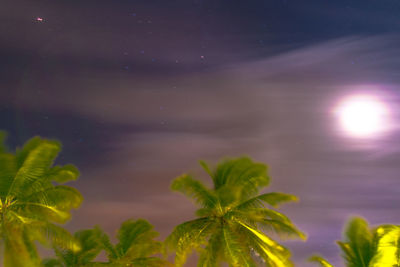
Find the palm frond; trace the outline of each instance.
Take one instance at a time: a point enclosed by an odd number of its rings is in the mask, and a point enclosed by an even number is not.
[[[193,179],[190,175],[185,174],[177,178],[172,182],[171,186],[171,190],[180,192],[193,199],[198,203],[204,207],[213,208],[216,204],[217,200],[214,194],[204,185],[200,181]]]
[[[172,233],[168,236],[165,242],[166,247],[167,251],[172,250],[176,251],[175,264],[178,267],[183,265],[187,257],[192,250],[198,248],[206,242],[206,238],[210,235],[211,231],[215,226],[214,221],[209,218],[200,218],[195,220],[189,221],[176,226]]]
[[[240,186],[246,194],[252,195],[258,192],[259,188],[268,185],[269,181],[269,178],[267,174],[267,166],[263,164],[253,162],[250,158],[246,157],[240,158],[227,160],[219,164],[218,164],[213,176],[214,186],[216,190],[221,187],[225,185],[236,186]]]
[[[207,173],[207,175],[208,173],[210,177],[213,178],[213,174],[207,163],[204,161],[200,160],[199,163],[202,167]]]
[[[331,264],[326,260],[320,256],[316,255],[312,256],[307,260],[310,262],[318,263],[321,267],[333,267],[333,265]]]
[[[29,230],[32,240],[37,240],[41,241],[44,245],[57,247],[70,250],[76,252],[81,249],[78,239],[77,241],[74,236],[69,233],[68,231],[61,227],[51,223],[41,222],[37,222],[30,226],[28,232]]]
[[[256,250],[269,266],[280,267],[286,267],[293,266],[293,264],[290,260],[290,253],[288,249],[287,249],[258,230],[239,221],[237,222],[248,232],[247,237],[252,244],[252,247]]]
[[[47,258],[42,261],[42,265],[45,267],[64,267],[63,263],[60,260],[51,258]]]
[[[370,229],[368,223],[364,219],[359,217],[356,217],[351,219],[346,228],[345,233],[345,239],[343,242],[339,241],[337,242],[341,249],[348,266],[352,267],[353,266],[368,267],[369,263],[372,258],[374,253],[373,248],[372,240],[373,236]]]
[[[9,211],[13,211],[20,216],[28,219],[34,221],[47,221],[47,220],[59,223],[64,223],[70,219],[71,215],[69,212],[58,208],[53,205],[39,203],[37,202],[18,202],[11,207],[14,209]]]
[[[68,165],[60,166],[56,166],[50,169],[47,174],[47,179],[60,183],[65,183],[70,181],[74,181],[78,178],[80,174],[78,169],[73,165],[71,164],[66,164]]]
[[[18,171],[10,187],[8,194],[15,197],[22,195],[28,190],[32,191],[33,190],[38,191],[42,190],[42,186],[39,184],[36,185],[37,188],[32,188],[32,184],[39,179],[42,179],[48,169],[49,169],[60,150],[60,144],[56,142],[45,141],[37,145],[26,157],[24,161]]]
[[[376,248],[376,252],[374,256],[371,260],[369,264],[370,267],[393,266],[400,266],[400,226],[394,225],[384,225],[379,227],[378,227],[376,231],[377,237],[378,242]]]
[[[72,187],[61,185],[56,186],[50,186],[45,189],[26,196],[21,196],[18,203],[24,204],[24,202],[39,203],[43,203],[47,205],[50,205],[57,209],[64,211],[68,211],[72,209],[77,209],[81,204],[83,200],[82,196],[78,190]]]
[[[136,258],[129,263],[132,264],[128,266],[137,267],[172,267],[173,265],[169,262],[165,260],[155,257],[146,257],[142,258]]]
[[[142,219],[135,220],[128,220],[123,223],[120,228],[117,235],[119,242],[115,247],[122,257],[130,260],[138,258],[144,258],[161,252],[161,243],[154,240],[159,234],[153,230],[153,226],[147,221]]]
[[[221,255],[223,251],[223,242],[222,229],[218,230],[220,231],[217,231],[211,235],[205,248],[200,250],[200,254],[198,263],[197,267],[213,267],[218,266],[221,260]]]
[[[0,198],[3,202],[5,201],[9,191],[10,187],[13,182],[15,175],[17,171],[17,166],[14,155],[6,153],[0,153]]]
[[[298,198],[294,195],[277,192],[270,192],[272,193],[267,193],[259,195],[241,203],[235,208],[238,209],[247,209],[253,207],[257,207],[259,208],[264,207],[263,203],[266,203],[275,208],[276,208],[281,204],[288,202],[297,202]]]
[[[16,157],[18,165],[18,168],[20,168],[29,154],[40,145],[44,142],[47,141],[37,136],[34,137],[30,139],[26,142],[25,143],[22,148],[17,148],[16,151]]]
[[[299,230],[291,221],[288,217],[281,213],[277,211],[269,209],[263,208],[254,208],[246,211],[240,210],[234,210],[230,213],[235,219],[255,227],[261,226],[265,230],[275,232],[279,237],[284,238],[299,238],[305,240],[307,236]]]
[[[6,153],[8,150],[6,146],[5,142],[7,138],[7,133],[4,131],[0,131],[0,153]]]
[[[79,242],[81,249],[75,253],[77,260],[79,264],[84,265],[89,263],[96,258],[103,248],[101,240],[102,240],[104,233],[98,226],[93,229],[83,230],[79,231],[74,234],[75,239]]]
[[[24,234],[22,229],[16,228],[15,227],[11,228],[5,227],[3,225],[3,231],[8,232],[4,234],[4,261],[3,263],[4,267],[35,267],[39,266],[39,262],[37,257],[31,255],[37,253],[36,251],[32,251],[32,247],[27,245]]]
[[[240,241],[232,230],[229,225],[225,225],[222,230],[222,237],[224,246],[226,261],[233,267],[256,267],[255,263],[250,256],[250,251],[246,244]]]

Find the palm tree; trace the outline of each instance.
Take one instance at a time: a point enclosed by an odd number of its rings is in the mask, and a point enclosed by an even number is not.
[[[337,243],[342,251],[342,256],[347,267],[386,267],[400,266],[400,227],[396,225],[382,225],[375,228],[371,228],[366,220],[359,217],[355,217],[350,220],[346,228],[344,241],[338,241]],[[313,256],[308,260],[318,263],[324,267],[328,267],[333,266],[320,256]]]
[[[135,220],[128,220],[123,223],[118,231],[117,236],[119,242],[115,245],[112,244],[107,236],[103,234],[102,244],[108,256],[108,263],[101,263],[94,266],[130,267],[161,267],[170,266],[170,264],[166,261],[154,256],[161,253],[162,249],[162,243],[154,240],[159,234],[153,230],[153,226],[147,221],[142,219]]]
[[[198,266],[205,267],[219,266],[223,262],[227,262],[234,267],[256,266],[255,258],[261,259],[267,266],[288,267],[293,265],[290,259],[290,251],[265,234],[263,230],[271,231],[281,237],[292,237],[305,239],[305,235],[293,225],[289,218],[277,211],[265,206],[265,204],[276,208],[280,203],[298,200],[295,196],[281,193],[266,193],[258,195],[260,189],[268,185],[269,179],[267,172],[267,167],[263,164],[254,162],[249,158],[243,157],[236,159],[227,160],[220,163],[213,172],[204,162],[199,162],[212,179],[213,187],[209,188],[200,181],[193,178],[189,175],[185,174],[175,179],[171,185],[171,189],[180,192],[193,199],[200,207],[196,213],[199,218],[179,224],[166,239],[166,245],[167,251],[175,250],[175,263],[178,267],[183,266],[189,254],[195,249],[200,253]]]
[[[14,153],[9,153],[3,142],[0,143],[0,236],[4,249],[4,267],[24,267],[39,266],[40,262],[34,241],[36,240],[46,245],[55,244],[73,249],[78,249],[73,237],[65,230],[57,224],[65,223],[70,217],[70,209],[79,207],[82,197],[76,189],[60,184],[77,179],[79,172],[73,165],[59,166],[52,166],[61,146],[58,142],[35,137],[30,140],[21,148]],[[4,134],[2,134],[1,141],[4,141]]]
[[[79,250],[65,249],[55,246],[54,247],[55,254],[58,258],[53,258],[45,259],[42,263],[44,267],[76,267],[74,266],[84,267],[93,266],[93,262],[95,259],[103,249],[102,242],[103,239],[106,238],[104,233],[98,226],[93,229],[83,230],[79,231],[74,234],[75,240],[79,241],[80,248]]]
[[[161,253],[162,246],[161,242],[155,241],[154,238],[158,236],[157,232],[153,230],[153,226],[145,220],[140,219],[138,220],[128,220],[123,223],[118,231],[117,236],[118,242],[115,246],[111,243],[107,235],[98,226],[93,229],[80,231],[75,234],[75,237],[80,243],[81,250],[77,251],[70,250],[61,250],[55,246],[55,253],[58,259],[47,259],[43,261],[44,267],[95,267],[99,266],[126,267],[161,267],[170,266],[170,263],[153,255]],[[108,262],[103,262],[94,261],[102,250],[105,250],[108,256]]]

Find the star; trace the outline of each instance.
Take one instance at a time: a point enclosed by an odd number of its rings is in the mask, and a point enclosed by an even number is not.
[[[41,22],[45,21],[44,20],[43,18],[39,17],[38,18],[37,16],[36,21]]]

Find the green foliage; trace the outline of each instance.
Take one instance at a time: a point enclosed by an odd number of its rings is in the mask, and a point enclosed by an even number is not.
[[[345,266],[350,267],[385,267],[400,266],[400,226],[394,225],[382,225],[376,228],[371,228],[363,218],[355,217],[350,220],[346,228],[344,240],[337,242],[342,251],[342,256],[345,262]],[[319,256],[310,257],[310,261],[316,262],[323,266],[333,266]]]
[[[198,266],[205,267],[219,266],[223,262],[227,262],[231,267],[256,266],[255,258],[259,258],[269,266],[281,267],[288,267],[293,265],[290,260],[290,252],[284,247],[264,234],[263,230],[272,231],[282,237],[297,238],[305,239],[305,235],[294,226],[288,217],[271,208],[283,203],[297,200],[296,196],[280,193],[270,193],[258,195],[259,191],[269,183],[269,178],[267,174],[267,167],[263,164],[254,162],[248,157],[223,161],[213,171],[203,162],[199,162],[210,176],[213,182],[213,187],[209,188],[199,181],[186,174],[175,179],[171,186],[172,190],[180,192],[194,200],[199,207],[196,213],[199,218],[179,224],[168,237],[165,242],[167,251],[175,251],[175,267],[183,266],[189,254],[196,250],[200,253]]]
[[[346,266],[351,267],[368,267],[373,256],[375,248],[374,247],[373,238],[374,234],[371,230],[368,224],[364,219],[356,217],[350,220],[347,227],[345,231],[345,240],[337,242],[340,247],[342,251],[342,255],[346,262]]]
[[[328,261],[321,257],[316,255],[313,256],[308,259],[310,262],[314,262],[319,264],[322,267],[333,267],[333,265],[331,265]]]
[[[87,266],[91,266],[93,260],[96,258],[103,248],[101,242],[104,237],[104,232],[98,227],[93,228],[95,229],[84,230],[76,232],[74,236],[78,243],[80,248],[79,250],[65,249],[54,245],[54,249],[57,259],[46,259],[41,263],[46,267],[58,267]]]
[[[370,262],[369,267],[393,266],[400,266],[400,226],[396,225],[382,225],[375,230],[375,244],[376,244],[374,256]]]
[[[135,221],[129,219],[123,223],[117,233],[117,238],[119,242],[115,245],[111,243],[109,238],[98,226],[93,229],[80,231],[75,234],[75,238],[79,241],[80,246],[80,250],[62,249],[55,247],[57,259],[47,259],[43,261],[44,267],[73,267],[77,266],[84,267],[105,266],[120,267],[165,267],[171,265],[166,261],[154,256],[155,255],[161,253],[162,243],[154,240],[159,234],[153,230],[153,226],[145,220],[140,219]],[[108,257],[108,262],[96,262],[95,259],[103,249]]]
[[[0,145],[0,236],[4,246],[4,267],[16,267],[39,266],[40,262],[34,242],[36,240],[45,245],[53,244],[74,250],[78,249],[74,238],[66,231],[55,223],[65,223],[70,217],[71,209],[78,208],[82,200],[80,193],[74,188],[62,185],[55,185],[55,182],[64,182],[77,179],[79,172],[70,165],[64,167],[52,166],[55,159],[61,148],[58,142],[35,137],[28,141],[21,149],[17,149],[15,154],[7,152],[3,144]],[[4,141],[4,134],[0,134],[0,142]]]
[[[162,243],[154,240],[158,236],[157,232],[153,230],[153,226],[147,221],[142,219],[138,220],[128,220],[123,223],[117,233],[117,238],[119,242],[115,245],[113,245],[106,235],[102,240],[102,244],[108,256],[108,261],[107,266],[112,266],[119,267],[117,266],[144,267],[160,267],[169,266],[168,262],[153,256],[162,252]]]

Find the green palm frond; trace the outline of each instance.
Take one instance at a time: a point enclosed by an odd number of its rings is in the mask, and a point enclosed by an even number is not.
[[[74,238],[79,241],[80,247],[81,249],[75,252],[73,251],[76,255],[76,260],[79,264],[84,265],[89,263],[95,259],[101,251],[103,247],[101,241],[105,234],[99,227],[95,227],[94,229],[84,230],[79,231],[75,233]]]
[[[256,265],[254,261],[251,257],[250,250],[248,246],[238,238],[238,234],[234,233],[231,227],[227,225],[227,226],[223,228],[222,233],[222,239],[224,243],[225,252],[224,254],[227,262],[233,267],[255,267]]]
[[[32,226],[28,231],[33,243],[35,239],[46,246],[54,246],[59,247],[63,249],[67,249],[72,251],[76,251],[80,250],[80,245],[78,241],[68,231],[61,227],[51,223],[43,222],[34,222]]]
[[[235,186],[239,186],[249,195],[257,193],[259,188],[262,187],[267,186],[269,182],[269,178],[267,174],[267,169],[266,165],[259,163],[253,162],[250,158],[246,157],[240,158],[227,160],[219,164],[218,164],[213,176],[214,186],[216,190],[225,185]]]
[[[160,267],[173,266],[165,260],[155,257],[156,254],[160,254],[162,251],[162,243],[153,239],[159,236],[157,232],[153,230],[153,226],[147,221],[142,219],[137,220],[128,220],[123,222],[117,233],[117,238],[119,242],[115,245],[111,243],[107,235],[98,228],[96,236],[96,243],[98,239],[99,241],[101,249],[105,250],[108,256],[108,262],[94,262],[86,263],[85,266],[90,267],[101,266],[124,267],[128,266],[133,267],[137,267],[141,266],[146,267]]]
[[[222,260],[223,248],[222,241],[223,243],[222,229],[218,230],[220,231],[215,231],[210,237],[206,246],[204,249],[200,249],[200,255],[198,263],[198,267],[211,267],[218,266],[218,265]]]
[[[275,208],[276,208],[280,205],[287,202],[297,202],[298,198],[294,195],[277,192],[273,192],[271,193],[267,193],[259,195],[244,202],[235,208],[238,209],[247,209],[253,207],[264,207],[263,203],[266,203]]]
[[[0,153],[5,153],[7,152],[7,148],[5,142],[5,141],[7,137],[7,133],[4,131],[0,131]]]
[[[195,220],[189,221],[176,226],[172,233],[168,236],[165,242],[166,248],[168,250],[176,250],[175,266],[182,266],[186,260],[187,256],[191,253],[193,249],[197,249],[206,242],[206,237],[211,233],[212,229],[216,227],[215,223],[216,222],[209,218],[200,218]]]
[[[159,234],[153,230],[153,227],[148,221],[141,219],[135,221],[133,220],[128,220],[123,223],[118,231],[117,237],[119,242],[115,247],[121,256],[130,260],[133,259],[146,257],[157,253],[161,252],[161,243],[154,240]]]
[[[8,233],[9,238],[4,240],[4,267],[24,267],[22,266],[31,267],[36,267],[40,265],[36,258],[32,256],[32,252],[25,243],[22,238],[22,233],[16,233],[12,235]]]
[[[321,267],[333,267],[333,265],[331,264],[326,260],[320,256],[316,255],[312,256],[307,260],[310,262],[318,263]]]
[[[376,248],[376,252],[374,256],[371,260],[369,266],[372,267],[396,266],[400,266],[400,226],[394,225],[384,225],[376,228],[377,241]]]
[[[50,169],[47,175],[47,179],[51,180],[49,181],[54,181],[58,183],[65,183],[67,182],[76,180],[79,176],[80,175],[79,171],[74,165],[68,164],[69,165],[60,166],[56,166]]]
[[[373,256],[374,250],[372,242],[373,238],[373,235],[367,222],[362,218],[356,217],[351,219],[346,228],[345,233],[345,240],[337,242],[341,249],[343,254],[343,257],[346,261],[348,267],[368,267],[369,263]]]
[[[366,220],[360,217],[355,217],[350,220],[345,230],[344,236],[344,240],[337,242],[342,251],[342,256],[345,262],[345,267],[387,267],[400,266],[400,226],[396,225],[382,225],[376,228],[371,228]],[[315,262],[319,262],[323,266],[332,266],[319,257],[311,257]]]
[[[281,213],[277,211],[269,209],[263,208],[256,208],[252,209],[248,209],[247,211],[241,210],[234,210],[228,214],[232,216],[236,219],[254,227],[260,226],[259,227],[268,232],[272,232],[276,233],[279,237],[284,238],[298,238],[306,240],[306,235],[297,228],[291,221],[288,217]]]
[[[204,207],[211,208],[215,206],[217,201],[216,196],[204,185],[200,181],[193,179],[190,175],[185,174],[175,179],[171,185],[171,189],[182,193],[191,198],[195,199],[196,202]]]
[[[173,265],[169,262],[165,260],[155,257],[147,257],[143,258],[137,258],[130,262],[131,265],[128,266],[135,267],[172,267]]]
[[[11,185],[13,183],[17,169],[17,164],[14,155],[6,153],[0,153],[0,198],[4,203],[6,200],[6,198]]]
[[[67,211],[71,209],[75,209],[79,207],[84,199],[78,190],[72,187],[61,185],[57,186],[50,186],[40,191],[38,191],[26,196],[21,196],[19,199],[18,205],[24,205],[25,202],[36,203],[44,203],[53,207],[57,207],[58,210],[63,210]]]
[[[63,263],[60,260],[56,259],[46,259],[42,261],[42,265],[45,267],[64,267]]]
[[[54,248],[57,259],[47,259],[43,260],[42,264],[46,267],[58,266],[62,267],[83,266],[87,267],[91,266],[92,262],[99,254],[103,249],[103,245],[101,241],[103,237],[104,233],[99,227],[95,227],[94,229],[82,230],[75,233],[74,236],[75,241],[79,244],[79,249],[74,248],[70,248],[60,247],[54,244]]]
[[[60,150],[60,143],[47,141],[36,146],[26,157],[24,161],[18,171],[12,183],[8,192],[8,195],[12,196],[17,197],[24,194],[28,191],[30,192],[42,189],[41,188],[41,184],[36,184],[32,189],[32,185],[39,179],[42,179],[52,164]]]
[[[262,232],[250,226],[245,224],[246,223],[238,222],[247,233],[247,238],[248,242],[252,244],[252,246],[269,266],[282,267],[286,267],[293,266],[293,263],[289,260],[290,256],[290,251],[286,248],[267,236]]]
[[[27,141],[23,146],[22,148],[17,148],[16,151],[16,159],[18,164],[18,168],[20,168],[29,154],[41,144],[47,141],[37,136],[35,136]]]

